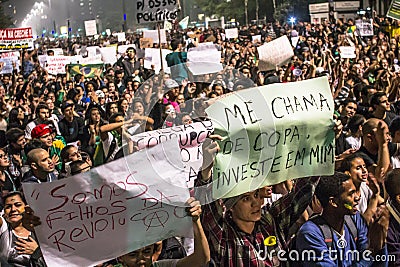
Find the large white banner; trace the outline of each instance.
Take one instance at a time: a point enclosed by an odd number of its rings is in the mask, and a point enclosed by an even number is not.
[[[42,224],[35,228],[44,257],[48,266],[62,266],[75,267],[92,266],[172,236],[192,236],[193,231],[191,218],[185,211],[185,203],[189,197],[189,193],[185,180],[178,141],[174,139],[157,146],[136,153],[69,178],[49,183],[35,184],[23,183],[23,189],[29,204],[41,219]]]

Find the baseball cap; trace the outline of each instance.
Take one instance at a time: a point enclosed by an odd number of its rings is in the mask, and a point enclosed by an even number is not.
[[[73,107],[75,105],[73,103],[69,102],[64,102],[61,107],[61,110],[64,111],[65,109],[69,107]]]
[[[34,138],[39,138],[48,133],[51,133],[52,131],[51,127],[49,125],[45,124],[39,124],[32,129],[31,133],[31,137]]]
[[[102,90],[99,90],[95,91],[96,96],[99,98],[104,98],[105,96],[104,92]]]
[[[171,89],[175,88],[180,86],[179,85],[175,80],[171,79],[167,79],[165,82],[165,86],[167,89]]]

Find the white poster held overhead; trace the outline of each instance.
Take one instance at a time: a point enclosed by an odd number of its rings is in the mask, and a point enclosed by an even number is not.
[[[253,36],[252,37],[252,41],[253,43],[257,42],[261,42],[261,35],[255,35]]]
[[[178,137],[182,160],[186,174],[186,181],[189,188],[193,188],[195,179],[196,179],[198,171],[202,165],[203,158],[202,157],[202,144],[208,136],[212,134],[214,130],[213,125],[211,121],[201,121],[203,122],[198,122],[187,125],[182,125],[169,128],[146,132],[135,135],[131,137],[131,140],[135,142],[138,148],[141,149],[154,146],[171,139]]]
[[[151,38],[153,39],[153,43],[159,43],[158,32],[157,30],[145,30],[143,33],[143,37],[146,38]],[[167,43],[166,38],[166,33],[165,29],[160,29],[161,44],[162,43]]]
[[[136,49],[136,46],[134,44],[131,44],[127,45],[118,45],[117,51],[118,49],[118,54],[122,54],[126,52],[126,50],[130,47],[132,47]]]
[[[65,74],[66,72],[65,66],[71,63],[71,58],[68,56],[47,56],[47,61],[46,68],[47,72],[54,75],[61,74]]]
[[[221,63],[221,52],[217,48],[215,44],[211,44],[209,45],[203,45],[196,47],[190,48],[187,54],[187,58],[188,60],[187,65],[189,69],[193,75],[200,75],[209,73],[213,73],[221,71],[223,67]]]
[[[85,28],[86,36],[93,36],[98,34],[97,31],[97,29],[96,20],[87,20],[89,21],[85,21]]]
[[[356,58],[356,56],[355,47],[351,46],[340,46],[339,49],[341,58]]]
[[[357,29],[358,29],[361,36],[373,36],[374,34],[373,27],[373,23],[372,19],[359,19],[361,20],[356,20],[355,22]]]
[[[117,257],[172,236],[192,236],[192,220],[185,212],[186,202],[189,197],[189,191],[186,185],[178,141],[174,139],[152,148],[138,152],[80,174],[61,180],[42,184],[24,183],[23,188],[28,202],[37,216],[41,218],[42,224],[35,229],[47,266],[64,266],[73,267],[94,266],[100,263]]]
[[[111,65],[117,62],[116,51],[115,47],[101,47],[100,50],[102,57],[103,62],[106,64],[111,64]]]
[[[125,32],[119,32],[115,33],[112,35],[117,36],[118,42],[124,42],[126,41]]]
[[[9,74],[13,72],[13,62],[11,58],[0,58],[0,74]]]
[[[233,28],[229,29],[225,29],[225,36],[226,34],[225,38],[228,39],[233,39],[238,38],[238,29],[236,28]]]
[[[257,48],[259,56],[259,64],[258,66],[260,71],[272,70],[281,65],[288,63],[294,54],[292,46],[287,36],[283,36],[276,39]]]
[[[154,65],[154,69],[157,75],[161,69],[160,50],[157,48],[146,48],[145,51],[144,64],[144,68],[149,69],[153,68],[150,66]],[[164,70],[166,73],[170,73],[167,63],[165,59],[168,54],[172,53],[172,50],[162,49],[162,58],[163,62]]]

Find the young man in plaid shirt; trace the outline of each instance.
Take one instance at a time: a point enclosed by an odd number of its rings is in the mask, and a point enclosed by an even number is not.
[[[315,188],[318,182],[319,177],[305,178],[298,181],[294,190],[277,201],[267,210],[262,208],[264,200],[262,188],[235,197],[213,201],[211,197],[211,172],[213,164],[213,155],[220,149],[216,142],[203,144],[203,168],[196,181],[196,186],[201,188],[196,192],[203,195],[202,199],[209,199],[203,207],[202,222],[210,247],[211,257],[216,266],[231,266],[235,267],[246,266],[280,266],[288,264],[279,260],[278,251],[282,250],[279,255],[284,251],[288,252],[289,230],[299,218],[311,202]],[[207,192],[200,193],[204,188]],[[263,244],[269,242],[268,246]]]

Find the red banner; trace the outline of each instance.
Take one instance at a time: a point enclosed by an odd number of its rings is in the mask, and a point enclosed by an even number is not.
[[[33,38],[32,35],[32,28],[28,27],[30,28],[14,28],[0,29],[0,39],[5,40],[15,40],[28,39]]]

